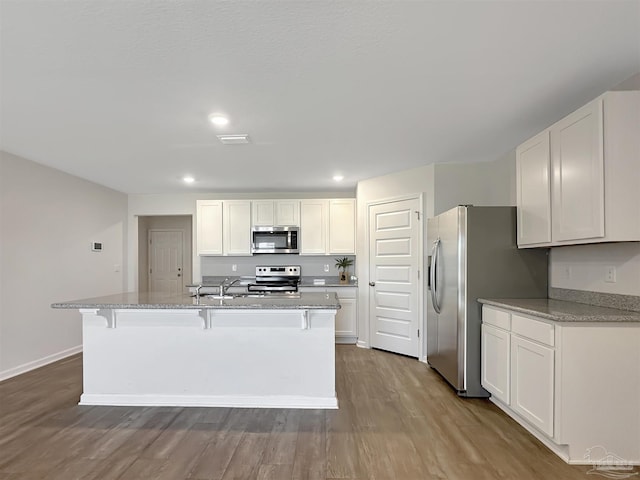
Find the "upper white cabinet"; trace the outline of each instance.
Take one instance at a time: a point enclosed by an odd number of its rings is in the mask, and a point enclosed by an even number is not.
[[[355,199],[319,199],[315,200],[301,200],[301,254],[308,255],[331,255],[338,254],[355,255]]]
[[[535,137],[518,147],[516,156],[518,217],[518,244],[522,247],[549,246],[618,241],[640,241],[640,124],[640,92],[636,91],[608,92],[574,112]]]
[[[296,200],[253,200],[252,205],[253,226],[300,226],[300,201]]]
[[[221,255],[251,255],[251,202],[243,200],[200,200],[196,202],[197,208],[197,223],[196,227],[197,233],[197,254],[206,256]]]
[[[300,254],[307,255],[325,255],[327,252],[327,241],[328,219],[329,201],[325,199],[317,200],[302,200],[300,204],[301,211],[300,236]]]
[[[224,255],[239,256],[252,255],[251,248],[251,201],[246,200],[223,201],[223,249]]]
[[[516,149],[517,194],[518,214],[517,219],[518,245],[532,245],[549,243],[551,239],[550,157],[549,130],[547,130],[529,140]]]
[[[223,202],[216,200],[198,200],[197,205],[197,255],[223,255],[223,238],[222,229],[223,207]]]
[[[336,199],[329,201],[329,220],[328,243],[329,254],[355,254],[355,244],[356,240],[355,233],[355,199]]]
[[[604,237],[604,162],[603,142],[604,138],[603,117],[603,99],[598,99],[573,113],[551,127],[551,154],[553,170],[553,178],[552,205],[553,241],[577,240]]]

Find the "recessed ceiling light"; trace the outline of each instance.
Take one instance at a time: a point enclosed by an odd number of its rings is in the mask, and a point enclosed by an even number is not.
[[[182,178],[184,182],[189,184],[194,182],[195,180],[196,179],[190,176],[186,176]]]
[[[209,117],[210,122],[217,126],[223,126],[228,124],[230,120],[226,117],[220,114],[210,114]]]
[[[334,175],[333,178],[334,181],[339,182],[343,180],[344,178],[344,176],[342,175]]]

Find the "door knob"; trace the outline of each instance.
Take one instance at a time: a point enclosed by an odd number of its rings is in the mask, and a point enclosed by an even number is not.
[[[180,275],[182,274],[177,274],[178,277],[182,276]]]
[[[375,282],[369,282],[369,285],[373,287],[375,286]]]

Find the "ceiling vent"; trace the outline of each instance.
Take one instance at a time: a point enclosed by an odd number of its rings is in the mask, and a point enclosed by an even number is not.
[[[217,135],[217,137],[223,145],[231,145],[248,144],[249,142],[248,134],[234,134],[232,135]]]

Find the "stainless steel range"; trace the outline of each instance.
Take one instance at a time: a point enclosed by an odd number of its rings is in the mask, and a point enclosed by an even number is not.
[[[301,272],[301,268],[299,265],[277,266],[272,266],[260,265],[256,267],[256,282],[248,285],[248,292],[285,293],[296,293],[300,282]]]

